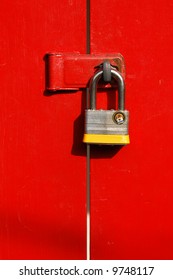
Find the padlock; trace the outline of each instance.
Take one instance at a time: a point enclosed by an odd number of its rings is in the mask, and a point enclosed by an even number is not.
[[[83,141],[85,143],[91,144],[112,145],[125,145],[130,143],[128,130],[129,118],[129,112],[124,108],[125,98],[125,87],[124,80],[122,76],[118,71],[111,68],[111,79],[116,80],[118,87],[118,110],[113,109],[109,110],[96,110],[96,96],[97,86],[99,81],[103,75],[103,70],[99,70],[91,79],[89,88],[90,98],[90,108],[85,110],[85,131]]]

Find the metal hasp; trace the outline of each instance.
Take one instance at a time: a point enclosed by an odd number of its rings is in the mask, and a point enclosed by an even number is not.
[[[129,116],[129,112],[125,108],[125,85],[124,80],[121,74],[117,70],[112,67],[111,70],[111,78],[117,82],[118,88],[118,110],[111,109],[113,110],[96,110],[96,93],[99,80],[103,77],[103,69],[97,71],[91,79],[90,84],[89,90],[90,94],[90,109],[85,110],[85,132],[83,140],[84,143],[92,144],[113,145],[125,145],[130,143],[128,131]]]
[[[82,88],[87,88],[91,77],[97,69],[105,60],[107,61],[120,72],[123,77],[125,76],[125,65],[123,56],[120,54],[85,54],[73,53],[69,54],[63,53],[49,53],[45,55],[46,75],[46,90],[52,92],[66,90],[78,90]],[[113,87],[113,89],[116,85],[116,83],[111,83],[111,85],[104,83],[99,83],[99,88]]]

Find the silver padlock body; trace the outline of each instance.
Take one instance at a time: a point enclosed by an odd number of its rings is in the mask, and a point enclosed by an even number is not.
[[[128,135],[129,112],[130,111],[124,110],[98,110],[88,109],[86,110],[85,111],[85,133],[88,134],[95,134],[114,135]],[[116,113],[121,113],[123,114],[125,118],[123,123],[121,124],[117,124],[115,120],[115,117]]]

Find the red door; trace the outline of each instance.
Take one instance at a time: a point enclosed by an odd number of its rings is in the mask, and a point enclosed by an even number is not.
[[[37,1],[1,0],[0,77],[1,81],[0,110],[1,147],[0,152],[0,259],[86,259],[86,219],[85,215],[86,189],[86,148],[82,141],[85,101],[85,93],[80,91],[76,92],[64,92],[50,95],[45,91],[44,55],[48,52],[75,52],[86,53],[90,46],[91,53],[120,53],[124,56],[126,64],[126,106],[130,113],[130,132],[131,144],[118,150],[114,147],[91,146],[91,259],[173,259],[173,232],[172,217],[173,213],[172,168],[171,160],[172,150],[172,90],[173,86],[172,71],[172,44],[173,32],[172,19],[173,5],[171,1],[107,1],[91,1],[90,10],[90,26],[86,25],[88,15],[85,1],[52,1],[41,0]],[[90,43],[87,30],[90,27]]]
[[[13,1],[3,0],[1,4],[0,18],[1,26],[0,76],[1,82],[0,107],[0,147],[0,259],[86,259],[85,244],[85,158],[81,151],[85,152],[85,148],[82,144],[78,145],[78,139],[74,138],[74,122],[81,113],[81,92],[67,95],[63,93],[51,95],[45,94],[45,67],[44,56],[48,51],[71,52],[77,51],[86,53],[86,6],[85,1],[74,0],[64,1],[50,0]],[[77,123],[79,132],[83,129],[83,123]]]
[[[91,1],[91,53],[119,52],[123,54],[126,64],[126,106],[130,113],[130,132],[131,144],[123,148],[114,155],[100,148],[92,149],[91,177],[92,187],[92,250],[91,255],[93,259],[173,259],[173,225],[172,221],[173,211],[173,201],[172,142],[173,132],[172,128],[173,116],[172,112],[173,96],[172,92],[173,86],[172,72],[173,54],[172,50],[173,36],[173,27],[172,23],[173,5],[172,1],[153,0],[135,1],[104,1]]]

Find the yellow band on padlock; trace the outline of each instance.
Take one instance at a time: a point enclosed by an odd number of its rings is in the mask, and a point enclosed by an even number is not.
[[[129,135],[114,135],[96,134],[84,134],[83,142],[85,143],[92,144],[105,144],[126,145],[130,143]]]

